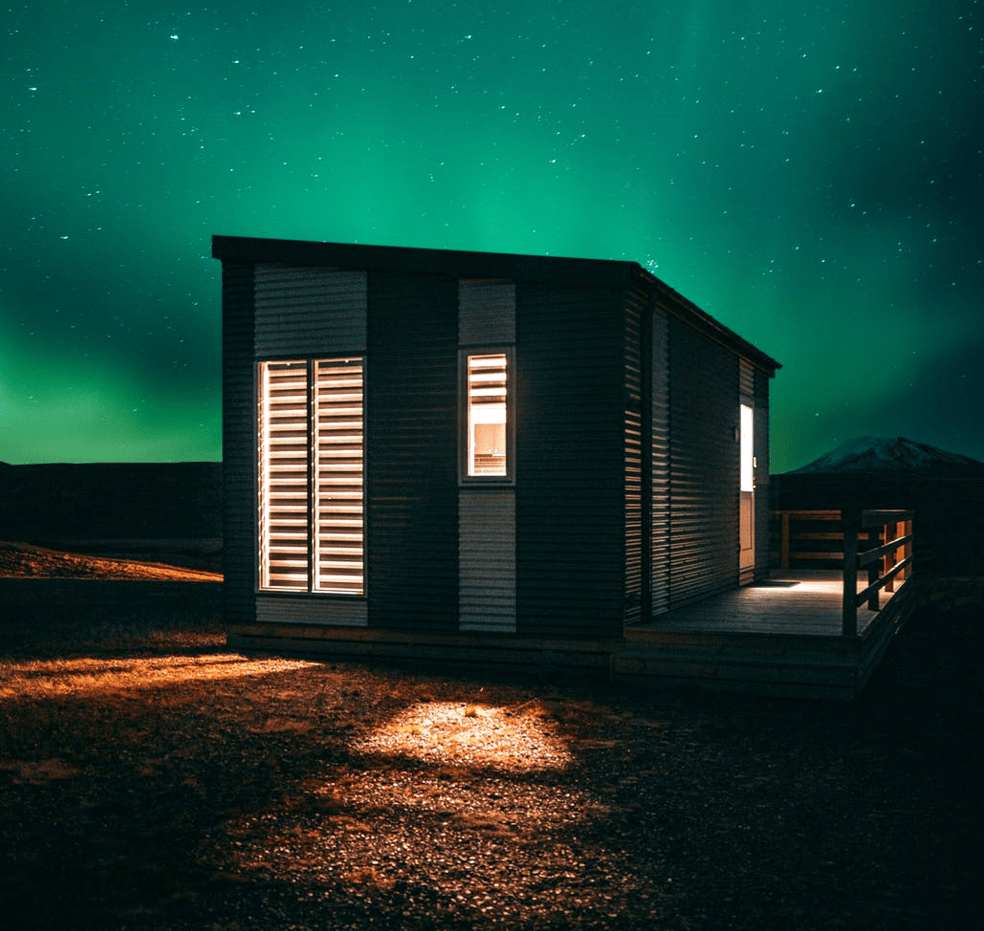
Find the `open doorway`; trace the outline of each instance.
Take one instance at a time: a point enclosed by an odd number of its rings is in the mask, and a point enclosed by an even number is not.
[[[755,538],[754,469],[755,465],[754,446],[753,407],[742,404],[740,410],[740,535],[739,584],[748,584],[753,580],[755,563]]]

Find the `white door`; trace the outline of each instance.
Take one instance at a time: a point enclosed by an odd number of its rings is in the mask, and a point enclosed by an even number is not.
[[[740,413],[740,540],[739,581],[743,584],[752,581],[754,573],[755,555],[754,457],[753,408],[742,403]]]

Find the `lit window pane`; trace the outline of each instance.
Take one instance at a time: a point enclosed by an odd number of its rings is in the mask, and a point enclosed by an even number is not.
[[[259,363],[258,457],[259,525],[259,585],[262,590],[361,595],[365,592],[363,521],[363,360],[347,359]]]
[[[363,367],[360,359],[318,361],[315,365],[315,505],[314,509],[316,557],[313,590],[327,593],[362,594],[364,589],[363,488]]]
[[[308,588],[308,470],[309,466],[307,424],[308,373],[306,361],[261,363],[259,401],[259,503],[260,587],[264,589],[302,591]]]
[[[469,355],[467,361],[468,459],[467,475],[472,476],[507,476],[506,393],[507,359],[504,353],[497,354]]]

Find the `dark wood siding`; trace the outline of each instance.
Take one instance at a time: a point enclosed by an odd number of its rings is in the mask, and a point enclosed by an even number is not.
[[[254,342],[254,278],[252,265],[226,262],[223,268],[222,284],[223,300],[223,425],[225,617],[229,623],[249,623],[255,618],[255,564],[257,540],[256,523],[256,420]]]
[[[552,636],[619,635],[622,628],[624,589],[624,334],[621,292],[614,289],[566,287],[535,282],[517,284],[516,416],[517,434],[517,631]]]
[[[514,282],[495,279],[461,280],[459,284],[459,303],[458,336],[459,345],[463,347],[513,344],[515,340],[516,287]]]
[[[647,296],[637,291],[629,291],[627,297],[624,319],[624,403],[623,407],[624,555],[625,581],[624,623],[636,623],[642,618],[643,584],[643,553],[648,551],[648,530],[644,541],[643,526],[644,485],[648,486],[648,470],[643,471],[643,449],[648,446],[648,437],[643,435],[643,377],[644,373],[642,340],[643,318],[648,308]]]
[[[737,584],[739,530],[738,526],[739,448],[735,433],[739,421],[738,356],[698,333],[673,316],[670,321],[670,404],[671,408],[670,503],[670,599],[673,608]]]
[[[669,323],[666,312],[656,307],[650,321],[650,381],[648,395],[650,399],[650,427],[649,436],[650,458],[650,523],[649,556],[650,568],[649,592],[651,612],[655,616],[669,611],[670,533],[670,417],[669,394]]]
[[[370,627],[418,630],[456,630],[458,609],[457,422],[457,361],[458,283],[450,278],[379,273],[370,273],[368,289],[369,309],[366,381],[367,587]]]
[[[755,390],[755,370],[751,363],[745,359],[739,359],[739,392],[740,402],[750,406],[754,406]]]
[[[738,584],[739,398],[754,393],[757,469],[757,559],[767,559],[768,382],[773,362],[634,264],[220,238],[212,251],[224,261],[224,437],[228,492],[225,504],[228,617],[234,622],[291,620],[300,630],[313,624],[358,625],[444,637],[462,626],[508,632],[514,605],[517,639],[619,637],[624,624]],[[365,600],[348,599],[342,612],[321,613],[331,599],[285,594],[256,608],[256,359],[332,359],[347,352],[365,360]],[[511,359],[515,470],[492,495],[459,482],[459,350],[491,341]],[[515,292],[516,325],[505,319]],[[751,361],[755,372],[740,371],[739,357]],[[499,522],[488,540],[482,528],[491,520]],[[495,601],[494,619],[486,618],[488,597]]]

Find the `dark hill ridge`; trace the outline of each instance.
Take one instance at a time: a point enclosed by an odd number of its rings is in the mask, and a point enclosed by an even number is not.
[[[864,437],[850,441],[796,471],[771,476],[771,501],[773,510],[841,510],[849,508],[908,509],[915,511],[916,574],[981,578],[984,570],[984,462],[904,438]]]
[[[823,455],[809,464],[786,474],[867,472],[881,474],[904,474],[960,478],[984,477],[984,463],[961,454],[949,452],[928,444],[916,442],[903,437],[889,438],[864,436],[846,442],[832,451]]]
[[[152,558],[169,552],[216,553],[221,550],[222,526],[222,463],[213,462],[186,462],[178,463],[137,463],[0,465],[0,540],[63,544],[65,548]]]

